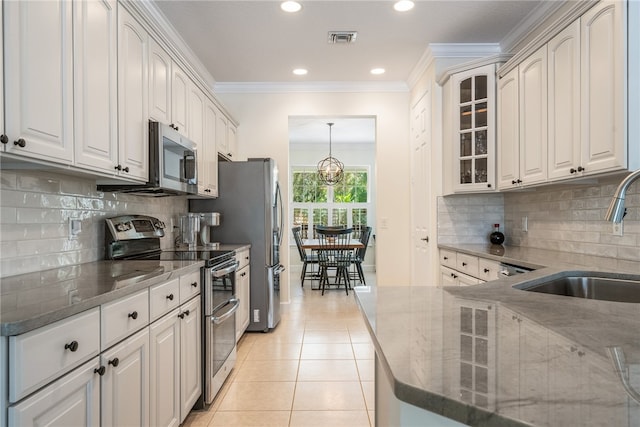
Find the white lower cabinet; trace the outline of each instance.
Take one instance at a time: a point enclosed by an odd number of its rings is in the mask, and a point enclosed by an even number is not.
[[[441,277],[440,285],[445,286],[463,286],[474,285],[497,279],[499,278],[499,269],[500,263],[496,261],[462,253],[441,249],[440,252],[440,279]]]
[[[202,392],[202,379],[201,348],[202,336],[201,331],[202,317],[200,301],[200,296],[193,299],[181,306],[180,319],[180,389],[181,394],[180,401],[181,408],[180,415],[180,423],[184,420]]]
[[[67,375],[60,378],[43,389],[17,404],[8,408],[8,426],[95,426],[100,425],[100,376],[96,371],[100,368],[99,357],[95,357]]]
[[[171,312],[150,326],[150,426],[178,426],[180,422],[180,328],[179,308]]]
[[[105,368],[101,383],[102,399],[101,412],[102,426],[140,426],[149,425],[149,330],[145,328],[101,354],[101,366]]]
[[[236,297],[239,301],[239,306],[236,315],[236,342],[240,339],[250,323],[250,249],[246,249],[236,253],[236,259],[238,262],[238,269],[235,274],[236,288]]]

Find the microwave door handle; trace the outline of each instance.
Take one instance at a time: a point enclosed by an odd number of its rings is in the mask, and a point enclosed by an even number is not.
[[[185,151],[183,158],[183,169],[184,181],[189,183],[193,183],[197,176],[197,169],[196,152]]]

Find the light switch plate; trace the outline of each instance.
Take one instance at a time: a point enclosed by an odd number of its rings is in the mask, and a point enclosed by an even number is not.
[[[612,234],[615,236],[623,236],[623,222],[619,222],[621,223],[613,223],[612,230]]]

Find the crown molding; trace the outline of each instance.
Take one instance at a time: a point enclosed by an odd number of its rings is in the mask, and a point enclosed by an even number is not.
[[[499,43],[430,43],[426,50],[410,74],[407,84],[411,87],[415,86],[422,75],[437,59],[448,58],[484,58],[490,56],[492,57],[501,52]]]
[[[560,15],[551,21],[544,23],[544,27],[542,27],[543,22],[538,22],[536,29],[541,28],[539,34],[535,37],[521,49],[506,63],[499,69],[498,76],[502,77],[517,66],[521,62],[544,45],[556,35],[582,15],[593,6],[598,3],[598,0],[584,0],[580,1],[571,1],[561,2],[560,6],[555,8],[551,13],[559,11],[561,6],[567,7]],[[534,32],[534,29],[529,30]]]
[[[500,41],[501,51],[506,52],[510,52],[532,32],[541,25],[544,21],[546,19],[558,10],[566,3],[566,0],[561,1],[543,1],[526,16]]]
[[[227,93],[307,93],[332,92],[337,93],[360,92],[384,92],[409,93],[409,86],[404,82],[319,82],[290,83],[284,82],[220,82],[216,83],[214,89],[216,94]]]
[[[513,57],[513,54],[500,53],[495,55],[487,56],[476,59],[452,66],[445,69],[436,76],[436,81],[440,86],[444,86],[451,76],[456,73],[492,64],[499,64],[507,62],[511,58]]]

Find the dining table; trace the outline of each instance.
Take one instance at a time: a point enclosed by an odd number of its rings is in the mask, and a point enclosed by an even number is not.
[[[316,250],[321,249],[320,239],[302,239],[302,248],[306,250]],[[357,239],[351,239],[347,245],[345,245],[346,249],[360,249],[364,247],[363,243]]]

